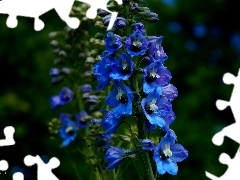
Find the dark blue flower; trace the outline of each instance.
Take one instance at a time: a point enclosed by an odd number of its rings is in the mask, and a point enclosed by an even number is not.
[[[160,87],[156,87],[153,91],[148,94],[147,98],[142,99],[141,103],[142,109],[146,117],[152,125],[153,124],[160,126],[161,128],[165,126],[166,124],[165,120],[162,118],[167,115],[167,113],[171,111],[172,107],[171,103],[165,98],[160,96],[162,95],[161,89]]]
[[[142,147],[142,150],[148,152],[152,152],[153,151],[155,147],[154,142],[148,139],[142,139],[144,140],[140,140],[140,143]]]
[[[143,83],[143,91],[146,93],[148,93],[152,91],[157,86],[164,86],[168,84],[172,77],[170,71],[169,71],[164,67],[160,61],[155,61],[148,66],[144,68]]]
[[[168,99],[170,101],[174,100],[178,95],[178,91],[176,87],[171,84],[170,84],[166,86],[163,86],[162,89],[162,95]]]
[[[114,108],[113,111],[114,116],[117,118],[118,118],[123,115],[131,115],[132,113],[132,108],[133,94],[130,88],[124,85],[119,81],[115,80],[114,83],[114,90],[110,92],[110,93],[105,101],[107,105]]]
[[[61,101],[59,95],[55,95],[55,96],[50,97],[50,105],[52,109],[55,109],[61,107]]]
[[[133,32],[137,31],[138,29],[142,34],[142,35],[146,36],[146,32],[144,28],[144,25],[141,23],[135,23],[133,26]]]
[[[139,9],[139,7],[137,3],[134,3],[130,4],[130,10],[134,12],[137,12]]]
[[[120,148],[114,147],[110,147],[107,151],[105,157],[105,161],[109,163],[109,164],[106,168],[106,170],[110,170],[115,168],[119,166],[123,158],[124,158],[125,150]]]
[[[178,171],[177,161],[178,162],[180,162],[187,158],[188,154],[188,152],[183,146],[179,144],[175,144],[175,138],[171,133],[167,133],[162,139],[160,143],[155,147],[154,152],[154,156],[153,158],[156,163],[157,167],[157,170],[159,174],[164,174],[167,172],[172,175],[176,175]]]
[[[105,112],[105,116],[103,117],[102,124],[101,124],[103,128],[105,131],[103,135],[106,136],[108,136],[112,134],[116,131],[119,124],[120,119],[115,117],[113,113],[113,112],[105,110],[102,112]]]
[[[111,70],[110,65],[111,61],[114,61],[115,59],[109,56],[103,54],[102,56],[101,54],[101,60],[99,62],[94,65],[93,70],[93,75],[96,76],[98,83],[97,89],[99,90],[103,90],[106,86],[108,86],[111,80],[109,76],[110,76]]]
[[[122,17],[117,17],[114,23],[114,27],[118,28],[116,29],[121,29],[125,27],[126,25],[126,19]]]
[[[147,40],[143,35],[141,31],[142,30],[135,30],[132,35],[127,38],[125,44],[126,42],[126,48],[129,55],[133,57],[134,56],[140,56],[144,54],[147,49],[148,45],[148,41]]]
[[[59,134],[60,136],[63,140],[62,146],[64,146],[64,147],[69,145],[72,141],[74,141],[77,135],[77,128],[76,123],[67,118],[63,118],[65,119],[61,119],[61,126],[59,130]]]
[[[115,62],[111,64],[112,73],[110,74],[110,78],[114,79],[115,80],[125,80],[129,78],[133,72],[134,63],[130,58],[124,51],[121,55],[121,57],[115,60]]]
[[[110,146],[111,138],[110,134],[109,136],[102,135],[98,137],[97,140],[97,144],[99,147],[103,147],[104,149],[108,149]]]
[[[83,129],[87,127],[88,123],[86,119],[86,118],[88,115],[86,111],[81,111],[77,114],[76,115],[76,122],[79,128]]]
[[[89,84],[85,84],[81,86],[80,89],[82,93],[88,93],[92,91],[92,86]]]
[[[168,57],[164,51],[162,46],[161,45],[163,36],[161,36],[150,46],[149,51],[149,56],[153,63],[153,61],[158,61],[163,62],[168,59]]]
[[[73,93],[71,89],[67,87],[66,87],[62,88],[62,89],[59,94],[60,99],[61,103],[61,105],[64,105],[72,101],[73,97]]]
[[[106,50],[109,54],[113,54],[117,52],[122,46],[122,44],[121,37],[117,35],[112,33],[113,32],[108,32],[107,34],[107,38],[105,40]]]

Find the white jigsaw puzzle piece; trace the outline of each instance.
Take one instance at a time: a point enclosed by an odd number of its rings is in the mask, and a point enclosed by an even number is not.
[[[10,146],[15,144],[15,141],[13,137],[14,137],[14,133],[15,131],[14,127],[10,126],[8,126],[4,128],[4,131],[5,139],[0,139],[0,147],[3,146]]]
[[[219,158],[219,161],[223,164],[229,165],[227,170],[221,177],[217,177],[206,171],[205,172],[206,176],[212,180],[239,180],[240,178],[240,170],[239,172],[240,164],[240,148],[239,148],[234,158],[232,159],[230,158],[228,154],[224,153],[221,154]]]
[[[2,0],[0,3],[0,14],[8,14],[9,16],[6,23],[9,28],[14,28],[18,25],[17,16],[20,16],[34,18],[34,28],[37,32],[44,28],[44,22],[38,17],[53,9],[55,9],[57,13],[62,20],[66,22],[66,23],[70,28],[75,29],[79,27],[80,21],[79,19],[73,17],[69,17],[70,12],[73,6],[74,0]],[[112,12],[107,9],[107,4],[109,0],[77,0],[77,1],[86,3],[91,6],[85,15],[89,18],[92,19],[96,17],[98,9],[102,9],[112,14],[110,22],[108,28],[108,30],[112,28],[115,21],[117,17],[118,12]],[[120,5],[122,4],[122,0],[115,0]]]
[[[239,109],[240,105],[240,68],[236,77],[230,73],[225,73],[223,77],[223,82],[226,84],[234,84],[234,87],[229,102],[222,100],[218,100],[216,101],[216,105],[219,110],[223,110],[227,108],[228,105],[231,108],[235,121],[236,122],[224,128],[213,136],[212,141],[215,145],[219,146],[223,144],[224,138],[225,136],[228,137],[239,144],[240,144],[240,134],[239,136],[240,128],[240,113]],[[240,178],[240,148],[239,148],[234,158],[232,160],[226,153],[222,153],[219,158],[220,163],[229,165],[227,170],[221,177],[217,177],[206,171],[205,172],[206,176],[211,179],[214,180],[239,180]]]
[[[8,168],[8,162],[5,160],[1,160],[0,163],[0,171],[6,171]],[[1,173],[0,172],[0,174],[1,174]]]
[[[24,159],[24,164],[27,166],[31,166],[35,164],[37,164],[37,180],[60,180],[52,173],[52,169],[53,169],[57,168],[60,164],[60,161],[55,157],[51,158],[48,163],[45,164],[42,159],[38,155],[36,156],[27,155]]]

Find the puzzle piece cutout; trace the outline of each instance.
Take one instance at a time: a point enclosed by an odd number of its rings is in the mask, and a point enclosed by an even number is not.
[[[5,139],[0,139],[0,147],[3,146],[10,146],[15,144],[15,141],[13,137],[15,130],[12,126],[8,126],[4,128],[4,131]]]
[[[224,128],[213,136],[212,141],[215,145],[219,146],[223,144],[224,138],[225,136],[240,144],[240,134],[239,136],[240,128],[240,113],[239,109],[240,105],[240,68],[236,77],[233,75],[229,73],[225,73],[223,77],[223,82],[226,84],[234,84],[234,87],[229,102],[222,100],[217,100],[216,102],[216,106],[219,110],[223,110],[227,108],[228,105],[231,108],[235,121],[236,122]],[[226,153],[222,153],[219,158],[220,163],[229,165],[227,170],[221,177],[217,177],[206,171],[205,172],[206,176],[211,179],[214,180],[228,180],[230,179],[235,180],[239,180],[240,178],[240,170],[239,172],[240,164],[240,148],[239,148],[234,158],[232,160]]]
[[[228,154],[224,153],[221,154],[219,158],[219,161],[220,163],[228,165],[228,169],[227,170],[221,177],[217,177],[213,175],[210,173],[206,172],[206,176],[211,179],[214,180],[230,180],[228,179],[235,180],[239,180],[240,176],[240,170],[239,172],[240,164],[240,148],[239,148],[234,158],[232,159],[230,158]]]
[[[69,15],[75,0],[2,0],[0,3],[0,14],[8,14],[9,16],[6,23],[9,28],[14,28],[18,25],[17,16],[20,16],[34,18],[34,28],[37,32],[44,28],[44,22],[39,19],[40,16],[53,9],[55,9],[60,18],[71,28],[74,29],[78,28],[80,24],[80,20],[74,17],[69,17]],[[107,9],[107,4],[109,0],[77,0],[77,1],[86,3],[91,6],[86,13],[86,16],[90,19],[94,19],[97,15],[97,10],[102,9],[112,14],[109,25],[107,30],[111,29],[117,17],[118,12],[113,12]],[[120,5],[122,4],[122,0],[114,0]]]
[[[52,169],[53,169],[57,168],[60,164],[60,161],[56,158],[54,157],[49,160],[49,162],[45,164],[39,155],[35,156],[27,155],[24,159],[24,164],[27,166],[31,166],[35,164],[37,164],[37,179],[40,180],[60,180],[52,173]],[[18,178],[17,180],[19,180]]]

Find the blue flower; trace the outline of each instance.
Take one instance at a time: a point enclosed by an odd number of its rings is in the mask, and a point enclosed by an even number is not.
[[[142,99],[141,104],[143,112],[151,124],[154,124],[160,126],[161,128],[165,126],[166,124],[165,120],[162,118],[167,115],[167,113],[171,111],[172,107],[171,103],[165,98],[160,96],[162,95],[161,89],[160,87],[156,87],[153,91],[148,94],[147,98]]]
[[[72,121],[68,118],[63,118],[65,119],[61,119],[61,126],[59,130],[59,134],[60,136],[63,140],[62,146],[64,147],[69,145],[72,141],[74,141],[77,135],[77,128],[76,123]]]
[[[164,51],[162,46],[161,45],[163,36],[161,36],[153,43],[152,44],[149,49],[149,56],[153,63],[153,61],[158,61],[163,62],[168,59],[168,57]]]
[[[144,25],[141,23],[135,23],[133,27],[133,32],[134,32],[138,30],[144,35],[146,35],[146,30],[145,32]]]
[[[86,111],[81,111],[77,114],[76,115],[76,122],[79,128],[83,129],[87,127],[88,123],[86,120],[86,118],[88,115]]]
[[[110,147],[107,151],[105,157],[105,161],[109,163],[109,164],[106,168],[106,170],[110,170],[115,168],[119,166],[123,158],[124,158],[125,150],[120,148],[114,147]]]
[[[61,105],[64,105],[72,101],[73,97],[73,93],[72,90],[66,87],[62,88],[62,89],[59,94],[60,102],[61,100]]]
[[[124,51],[121,55],[121,57],[117,59],[116,60],[115,62],[111,64],[112,73],[110,74],[110,78],[114,79],[115,80],[125,80],[127,79],[132,75],[133,71],[134,63],[130,58]]]
[[[57,95],[50,97],[50,105],[52,109],[55,109],[61,107],[61,104],[60,97]]]
[[[153,151],[155,147],[154,142],[148,139],[142,139],[144,140],[140,140],[140,143],[142,147],[142,150],[148,152],[152,152]]]
[[[93,70],[93,75],[96,76],[98,83],[97,89],[99,90],[103,90],[106,86],[108,86],[111,80],[109,76],[110,76],[111,70],[110,65],[111,61],[114,61],[114,58],[111,57],[103,54],[101,56],[101,60],[97,63],[94,65]]]
[[[168,84],[172,77],[170,71],[165,68],[160,61],[155,61],[148,66],[144,68],[143,81],[143,91],[146,93],[148,93],[152,91],[157,86],[163,86]]]
[[[178,95],[178,91],[176,87],[171,84],[170,84],[166,86],[163,86],[162,89],[162,95],[168,99],[170,101],[174,100]]]
[[[126,48],[128,53],[131,57],[136,56],[140,56],[144,54],[147,49],[148,45],[148,42],[146,38],[145,38],[140,30],[135,30],[132,35],[127,38],[125,42],[126,44]]]
[[[114,90],[110,92],[110,93],[105,101],[107,105],[114,108],[113,111],[114,116],[117,118],[118,118],[123,115],[131,115],[132,113],[132,108],[133,94],[130,88],[124,85],[119,81],[115,80],[114,83]]]
[[[102,124],[101,124],[103,128],[105,131],[103,135],[104,136],[108,136],[112,134],[116,131],[119,124],[120,119],[115,117],[113,113],[113,112],[105,110],[102,112],[105,112],[105,116],[103,117]]]
[[[188,154],[188,152],[183,146],[179,144],[175,144],[175,138],[171,133],[167,133],[162,139],[160,143],[156,146],[154,150],[154,154],[153,158],[156,163],[157,167],[157,170],[159,174],[164,174],[167,172],[172,175],[176,175],[178,171],[177,161],[178,162],[180,162],[187,158]]]
[[[113,54],[117,52],[122,46],[121,37],[117,35],[112,33],[113,32],[108,32],[107,34],[107,38],[105,40],[106,50],[109,54]]]

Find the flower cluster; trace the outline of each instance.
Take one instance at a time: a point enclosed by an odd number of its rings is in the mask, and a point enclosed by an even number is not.
[[[66,27],[64,31],[60,32],[54,32],[50,33],[50,37],[54,39],[50,43],[53,48],[53,52],[59,57],[53,61],[56,67],[50,69],[49,74],[52,78],[51,83],[54,85],[59,85],[60,83],[64,86],[57,95],[50,97],[50,105],[52,109],[64,109],[63,105],[70,107],[72,113],[61,113],[58,118],[59,126],[51,129],[55,133],[57,128],[58,135],[62,138],[62,146],[66,147],[78,137],[78,131],[86,128],[90,126],[96,128],[98,127],[100,122],[98,118],[100,116],[93,114],[99,110],[99,96],[94,93],[92,86],[95,85],[91,83],[93,79],[91,73],[92,65],[96,60],[98,50],[90,49],[89,39],[90,35],[86,29],[79,28],[75,30]],[[73,7],[71,14],[81,19],[81,25],[89,28],[94,25],[95,20],[87,21],[85,19],[85,14],[81,14],[78,12],[85,12],[89,7],[83,4],[79,7]],[[81,70],[83,66],[85,71]]]
[[[111,32],[108,32],[104,41],[106,49],[101,55],[100,61],[94,65],[93,73],[98,82],[97,90],[103,90],[113,88],[109,93],[105,102],[112,110],[105,110],[105,116],[102,121],[102,127],[105,130],[101,137],[108,138],[116,132],[121,123],[134,116],[137,120],[138,126],[138,141],[143,151],[148,152],[153,155],[153,160],[156,162],[158,174],[163,174],[167,172],[172,175],[176,175],[178,170],[176,162],[179,162],[187,158],[188,152],[181,144],[176,144],[176,135],[169,127],[174,121],[176,116],[173,111],[171,102],[177,97],[178,93],[177,88],[169,82],[172,77],[170,71],[163,65],[168,58],[164,51],[162,45],[163,36],[147,36],[146,30],[141,22],[136,22],[132,19],[126,19],[123,12],[128,12],[127,17],[139,16],[143,21],[152,22],[158,21],[158,16],[145,7],[140,7],[135,1],[124,1],[123,10],[119,13],[124,17],[118,17]],[[106,151],[105,160],[109,163],[108,170],[117,167],[126,155],[126,150],[108,145],[106,148],[110,148]],[[160,139],[159,143],[155,143],[151,140],[145,138],[145,132],[160,131],[164,134]],[[103,17],[103,23],[106,27],[109,22],[109,15],[103,11],[99,11],[99,16]],[[130,31],[130,35],[126,33]],[[144,127],[140,125],[144,123]]]
[[[94,172],[102,172],[101,161],[98,156],[99,152],[105,152],[105,160],[108,164],[105,170],[112,170],[120,165],[124,159],[133,158],[141,154],[151,168],[151,160],[155,161],[158,174],[163,174],[167,172],[176,176],[178,169],[177,163],[187,158],[189,152],[181,145],[176,143],[177,139],[175,133],[170,127],[176,117],[171,103],[178,95],[178,91],[176,87],[170,83],[172,77],[170,72],[165,66],[165,62],[168,58],[162,46],[163,36],[148,36],[143,22],[147,22],[154,23],[158,21],[158,14],[151,12],[149,8],[140,6],[141,0],[123,0],[123,5],[119,6],[116,2],[112,1],[108,4],[108,9],[119,11],[119,16],[114,23],[114,27],[104,35],[100,31],[94,36],[90,36],[87,29],[94,22],[96,27],[103,27],[108,26],[111,16],[107,11],[99,10],[97,20],[88,21],[82,17],[82,24],[83,28],[72,30],[67,28],[62,32],[51,33],[51,37],[61,37],[64,41],[58,41],[54,39],[51,43],[54,49],[53,52],[59,56],[53,63],[57,66],[50,70],[49,74],[52,78],[52,84],[57,85],[61,82],[64,86],[57,95],[50,97],[50,105],[52,109],[66,108],[70,106],[67,113],[60,113],[57,119],[59,123],[57,131],[62,140],[62,146],[66,147],[77,138],[79,137],[85,140],[85,145],[81,146],[81,151],[86,156],[87,162],[91,162],[94,168]],[[76,16],[83,16],[80,12],[87,9],[87,6],[81,4],[80,8],[73,8],[72,13]],[[149,169],[149,176],[154,180],[152,169]],[[128,129],[122,128],[123,124],[128,125]]]

